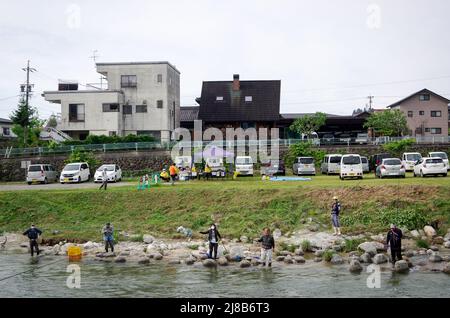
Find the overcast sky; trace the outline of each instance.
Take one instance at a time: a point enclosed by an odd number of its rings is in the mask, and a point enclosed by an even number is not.
[[[234,73],[239,73],[242,80],[259,80],[278,79],[282,81],[281,112],[307,112],[320,111],[338,114],[350,114],[353,109],[366,106],[369,95],[373,95],[375,108],[382,108],[397,100],[425,87],[450,98],[450,0],[413,1],[409,0],[370,1],[360,0],[333,1],[265,0],[236,0],[104,1],[29,1],[1,1],[0,6],[0,117],[8,117],[17,104],[20,84],[25,81],[25,73],[22,69],[29,58],[36,71],[30,81],[36,85],[32,105],[38,107],[41,117],[45,118],[60,111],[59,105],[46,103],[40,95],[42,91],[57,89],[57,79],[76,79],[83,83],[98,82],[100,75],[95,72],[92,51],[98,50],[98,62],[141,61],[168,60],[181,71],[181,106],[196,105],[195,98],[200,95],[202,80],[231,80]]]

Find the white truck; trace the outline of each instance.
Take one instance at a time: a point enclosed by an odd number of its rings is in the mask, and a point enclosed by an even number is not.
[[[235,166],[235,171],[239,173],[239,175],[248,175],[252,176],[254,175],[253,166],[253,160],[251,156],[238,156],[236,157]]]

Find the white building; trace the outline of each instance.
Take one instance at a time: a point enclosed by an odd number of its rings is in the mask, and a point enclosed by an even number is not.
[[[61,104],[61,123],[57,128],[75,139],[84,139],[88,134],[125,136],[129,134],[149,134],[164,142],[170,140],[171,132],[179,126],[180,110],[180,72],[168,62],[132,62],[130,63],[97,63],[97,72],[106,77],[108,85],[108,89],[78,90],[78,84],[60,84],[57,91],[45,91],[42,96],[49,102]]]
[[[0,118],[0,137],[8,138],[12,138],[16,137],[16,136],[12,131],[13,124],[11,120],[2,118]]]

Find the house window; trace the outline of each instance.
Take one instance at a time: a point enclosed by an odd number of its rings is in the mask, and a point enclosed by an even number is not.
[[[85,120],[85,105],[83,104],[69,104],[69,122],[84,122]]]
[[[162,83],[163,79],[163,78],[162,74],[158,74],[157,77],[157,81],[158,83]]]
[[[419,111],[419,114],[420,116],[424,116],[425,112],[423,111]]]
[[[421,94],[419,97],[420,101],[430,101],[430,94]]]
[[[163,100],[158,100],[157,103],[157,108],[163,108]]]
[[[431,134],[440,134],[442,133],[442,129],[440,128],[431,128],[430,130]]]
[[[121,78],[121,86],[122,88],[131,87],[137,87],[137,76],[135,75],[122,75]]]
[[[136,113],[147,113],[147,105],[136,105]]]
[[[430,132],[430,128],[425,128],[425,132],[429,132],[428,133]]]
[[[119,112],[120,110],[119,104],[112,103],[114,104],[103,104],[103,112]]]
[[[109,136],[117,136],[117,132],[115,131],[109,131]]]
[[[408,111],[408,115],[407,113],[408,117],[412,118],[413,116],[413,111]]]
[[[252,96],[245,96],[245,102],[252,102]]]
[[[132,114],[132,105],[123,105],[123,114]]]
[[[216,99],[216,101],[223,101],[224,100],[223,96],[217,96]]]
[[[431,111],[431,117],[442,117],[442,112],[440,111]]]
[[[10,133],[10,128],[8,127],[3,127],[3,135],[6,136],[10,136],[11,132]]]

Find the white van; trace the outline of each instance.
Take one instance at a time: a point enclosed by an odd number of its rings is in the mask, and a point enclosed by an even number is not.
[[[315,165],[313,157],[299,157],[295,159],[293,166],[293,173],[297,175],[316,175]]]
[[[62,184],[67,183],[80,183],[85,181],[89,181],[90,177],[90,172],[88,163],[84,162],[80,163],[71,163],[66,165],[61,173],[60,179],[60,183]]]
[[[403,153],[402,158],[402,165],[404,166],[406,171],[413,171],[414,169],[415,164],[421,159],[422,159],[422,155],[419,153]]]
[[[253,171],[253,161],[251,156],[238,156],[236,157],[235,166],[235,171],[239,173],[239,175],[248,175],[253,176],[254,172]]]
[[[179,156],[175,158],[175,164],[177,168],[187,168],[191,169],[192,165],[192,158],[189,156]]]
[[[46,164],[33,164],[28,167],[26,182],[30,185],[34,182],[38,182],[46,184],[49,182],[53,182],[57,181],[57,174],[56,170],[52,165]]]
[[[225,171],[224,163],[223,162],[223,158],[219,157],[208,157],[210,158],[206,158],[205,163],[211,168],[213,176],[214,175],[216,175],[216,172],[219,171]]]
[[[341,160],[340,169],[340,179],[343,180],[346,178],[352,178],[363,179],[363,170],[362,163],[360,155],[356,154],[347,154],[342,156]]]
[[[444,164],[445,164],[448,171],[450,171],[449,161],[448,156],[445,152],[429,152],[428,155],[428,157],[432,158],[435,157],[443,159]]]
[[[321,165],[321,173],[324,174],[339,174],[340,172],[340,166],[342,155],[340,154],[329,154],[324,157],[324,158]]]

